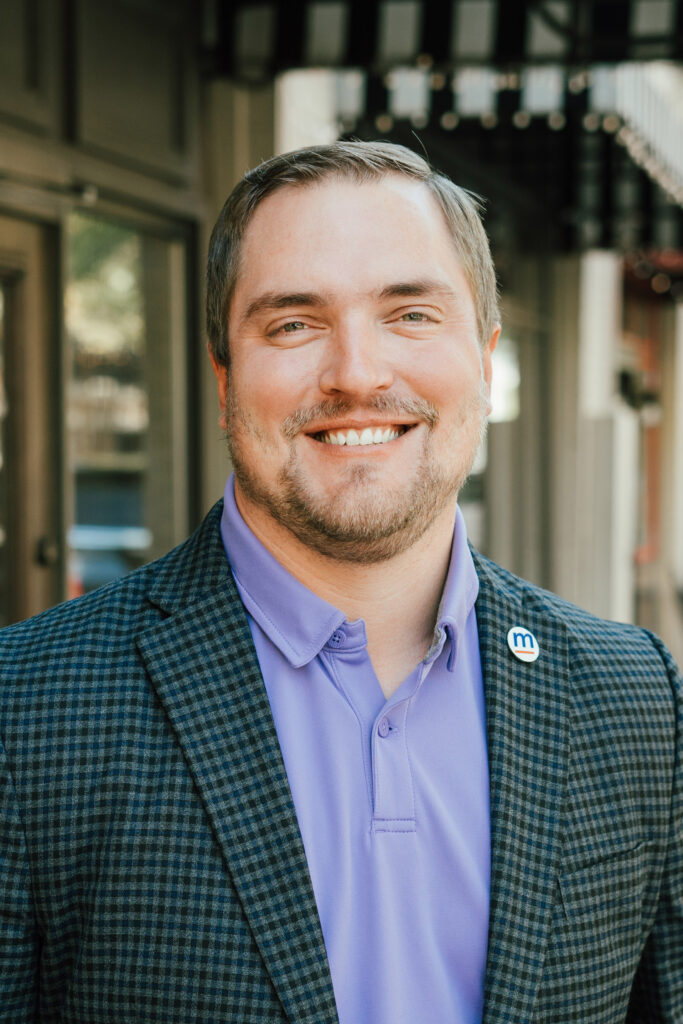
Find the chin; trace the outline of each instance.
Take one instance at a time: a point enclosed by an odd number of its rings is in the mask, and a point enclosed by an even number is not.
[[[453,478],[443,478],[425,467],[412,483],[388,486],[365,476],[331,496],[316,497],[297,475],[282,474],[282,489],[270,511],[299,541],[328,557],[348,562],[365,563],[384,561],[410,548],[429,528],[449,503],[454,504],[464,476],[460,474]]]

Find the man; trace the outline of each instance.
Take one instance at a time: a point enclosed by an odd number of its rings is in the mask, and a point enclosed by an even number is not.
[[[94,594],[4,632],[1,730],[4,752],[0,839],[1,1019],[14,1022],[294,1022],[360,1024],[683,1022],[683,811],[681,791],[681,680],[662,643],[642,630],[597,620],[469,552],[456,500],[484,430],[498,321],[493,267],[474,200],[405,149],[385,144],[340,143],[276,158],[247,175],[228,200],[214,231],[209,262],[208,318],[211,353],[235,472],[224,497],[192,538],[163,559]]]

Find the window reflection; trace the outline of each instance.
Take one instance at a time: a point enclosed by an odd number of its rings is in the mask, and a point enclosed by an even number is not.
[[[68,532],[68,594],[75,597],[145,562],[153,536],[145,522],[144,479],[148,464],[147,437],[149,420],[148,395],[145,383],[145,355],[146,339],[142,271],[142,238],[137,232],[107,220],[74,213],[68,221],[68,280],[65,292],[65,319],[70,358],[67,392],[67,442],[71,487],[71,526]]]

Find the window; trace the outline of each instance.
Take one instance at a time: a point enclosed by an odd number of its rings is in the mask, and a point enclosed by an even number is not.
[[[178,241],[157,237],[118,221],[74,212],[67,221],[67,279],[65,293],[65,319],[67,348],[65,403],[67,563],[67,596],[82,594],[138,566],[172,547],[186,533],[186,438],[184,373],[185,325],[184,293],[185,287],[184,246]]]

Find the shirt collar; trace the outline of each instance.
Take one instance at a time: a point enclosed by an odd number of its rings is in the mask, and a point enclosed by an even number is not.
[[[258,539],[244,521],[237,507],[234,495],[234,479],[231,474],[225,487],[221,529],[222,541],[244,606],[266,635],[294,667],[301,667],[311,661],[320,651],[334,631],[346,621],[344,613],[319,597],[288,572]],[[424,661],[430,662],[441,652],[447,638],[451,642],[447,666],[452,671],[455,665],[458,641],[478,594],[479,582],[468,545],[464,519],[458,506],[450,562],[438,613],[433,643]]]
[[[244,521],[237,507],[234,495],[234,479],[232,474],[226,484],[221,522],[221,535],[236,584],[245,608],[272,642],[295,668],[302,667],[316,656],[332,634],[345,620],[345,614],[315,594],[288,572],[258,539]]]
[[[429,661],[440,652],[447,637],[450,641],[450,648],[447,665],[449,671],[454,671],[458,645],[458,640],[464,633],[466,621],[472,611],[478,595],[479,581],[467,540],[466,524],[459,505],[456,510],[456,517],[450,563],[437,616],[433,643],[425,660]]]

